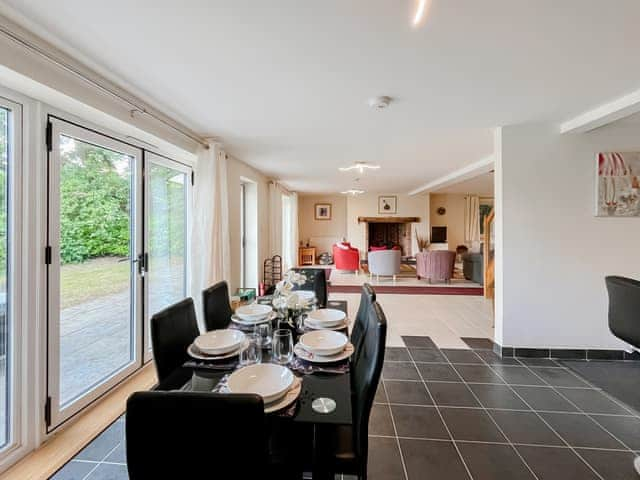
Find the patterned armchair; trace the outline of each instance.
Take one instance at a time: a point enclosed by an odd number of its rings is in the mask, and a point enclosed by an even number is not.
[[[456,254],[454,251],[434,251],[420,252],[416,254],[416,266],[418,278],[426,278],[430,283],[432,279],[449,282],[453,276]]]

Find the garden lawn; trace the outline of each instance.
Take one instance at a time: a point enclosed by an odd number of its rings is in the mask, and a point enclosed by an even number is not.
[[[72,264],[65,264],[61,266],[61,310],[89,300],[125,291],[129,288],[130,274],[130,262],[126,260],[119,263],[120,257],[107,256],[88,260],[82,263]]]

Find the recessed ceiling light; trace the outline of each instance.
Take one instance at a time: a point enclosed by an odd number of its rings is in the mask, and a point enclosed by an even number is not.
[[[358,195],[366,193],[365,192],[364,190],[354,189],[348,189],[350,190],[343,191],[340,193],[354,196]]]
[[[378,165],[372,165],[365,162],[357,162],[352,165],[345,167],[339,167],[339,170],[343,172],[354,170],[358,170],[358,172],[362,174],[363,173],[365,169],[377,169],[382,168]]]
[[[417,0],[417,5],[415,14],[412,22],[414,27],[419,26],[422,21],[425,17],[428,10],[430,4],[430,0]]]

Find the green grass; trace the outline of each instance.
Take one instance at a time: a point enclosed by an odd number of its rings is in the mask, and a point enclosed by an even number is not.
[[[102,257],[75,264],[61,265],[61,309],[68,308],[96,298],[124,291],[129,288],[130,270],[130,265],[129,261],[118,262],[119,257]]]

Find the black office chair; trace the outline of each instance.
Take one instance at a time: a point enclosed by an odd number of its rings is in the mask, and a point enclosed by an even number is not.
[[[154,359],[159,385],[155,388],[163,390],[178,388],[185,384],[191,376],[191,370],[182,368],[183,364],[190,358],[187,352],[188,347],[200,333],[198,328],[193,300],[191,298],[187,298],[153,315],[151,319],[151,339]]]
[[[616,336],[636,349],[640,349],[640,281],[628,278],[617,276],[606,276],[605,281],[609,297],[609,306],[608,319],[610,331]],[[640,474],[640,457],[636,456],[634,462],[634,466],[636,473]]]
[[[267,442],[263,400],[259,395],[239,394],[215,394],[207,392],[152,392],[136,392],[127,400],[126,421],[126,456],[130,480],[172,478],[226,478],[232,474],[234,478],[263,478],[268,469]]]
[[[328,451],[321,453],[325,463],[333,473],[356,475],[360,479],[367,479],[368,443],[368,427],[370,414],[383,367],[386,339],[387,324],[386,317],[379,304],[375,302],[369,307],[368,316],[368,323],[362,342],[361,353],[357,361],[353,363],[351,374],[353,397],[353,426],[337,427],[329,437]]]
[[[202,291],[203,301],[203,310],[205,327],[207,331],[218,329],[226,329],[230,323],[233,312],[230,305],[229,290],[228,285],[226,281],[221,281]]]
[[[351,358],[352,363],[355,362],[359,354],[361,347],[361,343],[364,337],[368,320],[368,314],[370,306],[376,301],[376,293],[370,284],[364,283],[362,289],[359,308],[354,323],[350,339],[355,348],[354,353]]]
[[[293,268],[290,270],[303,274],[307,279],[306,283],[302,285],[295,285],[293,290],[311,290],[315,292],[318,307],[326,309],[328,296],[327,287],[327,282],[325,269],[321,268]]]

